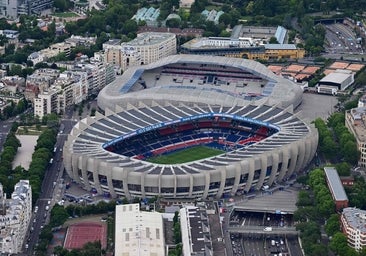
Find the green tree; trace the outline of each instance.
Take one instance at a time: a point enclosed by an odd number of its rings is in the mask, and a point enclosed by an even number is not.
[[[276,38],[277,37],[271,37],[269,41],[269,44],[278,44],[278,42]]]
[[[298,195],[298,200],[296,205],[299,206],[308,206],[313,205],[313,201],[310,197],[310,196],[309,192],[302,190],[301,190]]]
[[[175,28],[179,28],[181,25],[181,19],[175,18],[173,18],[166,21],[166,26],[168,27]]]
[[[226,13],[222,14],[219,18],[219,22],[225,24],[225,26],[227,26],[231,24],[232,20],[232,18],[230,14],[229,13]]]
[[[338,214],[332,214],[328,220],[325,226],[325,230],[328,236],[332,236],[336,233],[340,231],[340,225],[339,218]]]
[[[351,167],[349,163],[345,162],[341,162],[343,163],[336,164],[335,167],[337,171],[339,176],[350,176],[351,172],[350,171]]]
[[[349,141],[345,143],[342,148],[342,152],[344,156],[344,160],[349,163],[354,164],[356,164],[358,160],[360,154],[359,154],[357,146],[357,143],[353,141]]]
[[[57,204],[52,208],[51,212],[51,216],[52,216],[49,224],[52,227],[56,227],[61,225],[68,219],[69,215],[64,207]]]
[[[338,255],[346,255],[348,250],[347,238],[343,233],[339,232],[338,232],[333,235],[332,240],[331,240],[329,245],[330,249]]]

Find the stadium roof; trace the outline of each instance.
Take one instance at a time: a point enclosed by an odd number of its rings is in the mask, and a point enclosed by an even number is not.
[[[173,55],[148,65],[128,68],[122,76],[118,77],[115,81],[105,87],[100,93],[98,97],[98,106],[102,109],[108,108],[113,109],[122,102],[134,102],[145,99],[152,100],[164,100],[184,102],[203,102],[211,104],[232,105],[234,101],[238,105],[246,105],[251,102],[258,101],[262,104],[265,102],[272,105],[278,105],[284,108],[291,106],[296,106],[301,103],[302,93],[301,88],[292,82],[284,78],[275,75],[266,67],[260,63],[255,61],[244,59],[213,56],[189,55]],[[202,91],[203,86],[192,83],[190,87],[180,88],[173,88],[168,84],[162,87],[150,88],[133,92],[129,91],[134,82],[146,71],[177,63],[184,64],[194,64],[198,65],[202,63],[207,64],[218,65],[235,68],[248,72],[274,85],[270,93],[264,101],[263,98],[247,98],[234,97],[226,95],[217,91],[211,90],[209,98],[206,91]],[[222,91],[233,92],[233,88],[218,86]],[[183,92],[185,97],[182,99]]]
[[[336,201],[341,201],[348,200],[348,198],[346,194],[343,186],[340,179],[336,169],[333,167],[324,167],[324,170],[328,181],[329,187],[333,196]]]
[[[143,107],[145,103],[139,102],[140,108],[136,108],[131,105],[127,109],[123,110],[117,106],[115,110],[111,110],[107,109],[105,115],[101,115],[98,111],[95,118],[90,117],[79,122],[72,131],[72,135],[74,139],[70,149],[75,154],[85,154],[96,159],[102,160],[106,162],[111,166],[118,166],[128,168],[135,172],[165,175],[192,173],[190,174],[212,170],[214,166],[220,165],[225,166],[262,153],[269,152],[272,150],[294,142],[308,135],[311,131],[309,127],[294,115],[280,108],[273,106],[261,105],[257,106],[255,105],[224,107],[219,105],[197,104],[193,106],[186,105],[182,103],[178,105],[167,104],[163,106],[153,101],[152,106],[147,106]],[[252,119],[256,122],[261,122],[273,125],[280,131],[261,141],[244,148],[238,149],[216,156],[183,164],[169,165],[163,165],[155,164],[130,158],[130,157],[107,151],[102,147],[107,143],[111,143],[120,137],[134,132],[145,127],[153,127],[162,123],[168,123],[178,119],[179,120],[197,115],[212,113],[220,113],[223,115],[234,115]]]

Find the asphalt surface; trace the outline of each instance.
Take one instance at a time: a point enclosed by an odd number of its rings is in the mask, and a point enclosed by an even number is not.
[[[8,134],[9,133],[14,122],[18,120],[18,117],[14,117],[7,120],[3,121],[0,122],[0,148],[2,148]]]
[[[38,242],[39,236],[43,227],[49,219],[49,213],[53,204],[58,203],[53,200],[54,189],[59,185],[60,178],[63,171],[62,154],[62,149],[65,142],[69,133],[76,122],[71,118],[72,112],[69,112],[67,118],[61,120],[60,128],[59,133],[57,137],[57,141],[55,145],[56,149],[56,152],[54,152],[53,161],[48,167],[45,173],[45,176],[42,183],[42,189],[41,194],[34,207],[32,208],[38,207],[38,211],[36,213],[34,212],[29,226],[27,238],[26,242],[24,244],[24,253],[21,255],[31,255],[35,248]],[[46,210],[46,206],[50,207]]]

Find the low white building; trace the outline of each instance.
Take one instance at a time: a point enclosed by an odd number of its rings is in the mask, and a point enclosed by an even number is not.
[[[163,222],[162,214],[157,212],[150,212],[140,211],[139,204],[127,204],[123,205],[117,205],[116,208],[115,235],[115,256],[133,256],[137,255],[144,256],[162,256],[166,255],[165,246]]]
[[[44,59],[43,55],[38,52],[34,52],[32,53],[28,56],[27,61],[30,61],[34,64],[32,65],[36,65],[36,64],[44,61]]]
[[[30,221],[32,212],[32,194],[31,187],[28,180],[20,180],[15,186],[10,199],[6,199],[6,195],[3,191],[3,187],[0,183],[0,230],[1,228],[0,237],[0,255],[17,254],[21,252],[22,248]]]
[[[317,89],[318,93],[336,95],[338,91],[343,91],[349,87],[354,81],[354,74],[352,71],[348,70],[339,69],[329,74],[323,78],[318,82]]]

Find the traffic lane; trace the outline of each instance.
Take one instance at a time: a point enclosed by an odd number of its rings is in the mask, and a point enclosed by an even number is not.
[[[294,237],[287,237],[287,241],[286,239],[288,249],[291,256],[292,255],[297,255],[302,256],[303,254],[302,250],[299,243],[298,239]]]
[[[36,217],[36,222],[32,224],[33,230],[30,236],[30,240],[28,244],[28,251],[31,252],[34,248],[38,240],[41,230],[41,226],[44,226],[50,210],[45,209],[48,204],[48,201],[51,201],[53,196],[54,182],[57,181],[57,177],[62,164],[61,160],[62,152],[59,148],[62,148],[66,138],[66,136],[59,136],[57,140],[56,145],[57,149],[54,155],[54,161],[48,167],[45,174],[42,185],[42,192],[39,199],[36,204],[39,208]]]
[[[33,213],[33,218],[28,228],[27,241],[28,249],[24,248],[25,254],[23,255],[30,255],[38,241],[41,231],[41,226],[44,226],[49,215],[50,209],[46,210],[46,206],[48,205],[48,201],[51,201],[53,196],[54,184],[53,182],[56,181],[62,165],[62,151],[60,150],[63,146],[68,134],[76,122],[69,120],[62,121],[64,126],[63,131],[65,136],[58,136],[56,144],[57,149],[53,157],[54,159],[53,163],[48,166],[46,170],[44,178],[42,184],[42,189],[41,194],[39,198],[36,203],[36,206],[38,206],[38,211],[35,213]],[[0,132],[9,132],[11,128],[10,123],[5,123],[3,121],[0,125]],[[10,122],[13,120],[8,120]],[[35,222],[32,221],[35,219]]]
[[[232,250],[230,232],[229,234],[228,230],[230,219],[231,210],[229,209],[228,209],[223,213],[221,213],[219,214],[223,216],[222,228],[224,235],[224,239],[226,242],[225,241],[226,255],[229,256],[233,256],[233,252]]]
[[[62,133],[60,130],[60,134],[69,134],[71,130],[77,122],[73,120],[62,120],[61,123],[64,126],[63,129]]]
[[[47,201],[45,200],[38,200],[37,202],[38,210],[36,214],[35,215],[36,222],[32,222],[31,225],[30,239],[28,245],[28,251],[31,252],[37,243],[38,241],[39,236],[41,232],[41,226],[44,226],[45,222],[45,214],[47,214],[45,208],[47,204]]]

